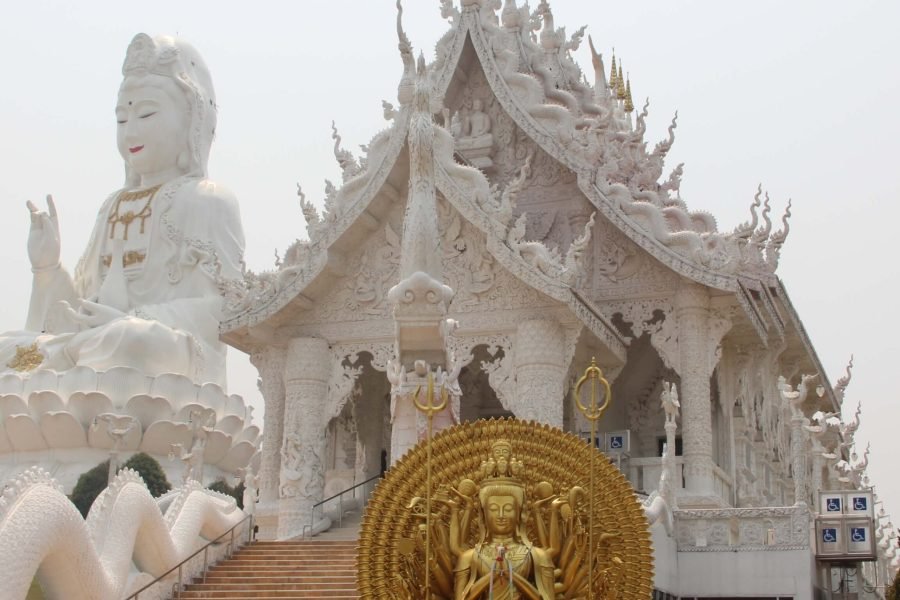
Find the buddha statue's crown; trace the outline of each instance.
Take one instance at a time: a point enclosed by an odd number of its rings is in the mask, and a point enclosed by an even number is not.
[[[524,467],[523,463],[512,454],[512,447],[509,441],[501,438],[492,444],[490,454],[480,465],[479,472],[481,486],[496,484],[511,485],[523,487],[519,477]]]
[[[152,73],[167,76],[174,76],[173,67],[177,62],[179,55],[179,49],[173,45],[158,46],[154,40],[146,34],[140,33],[135,36],[127,49],[126,56],[122,69],[122,75]]]

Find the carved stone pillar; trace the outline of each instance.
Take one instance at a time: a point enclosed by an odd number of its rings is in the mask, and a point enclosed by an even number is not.
[[[514,400],[514,412],[518,418],[532,420],[563,428],[563,401],[566,370],[565,359],[565,334],[559,323],[548,320],[530,320],[518,324],[514,356],[515,364],[516,396]]]
[[[818,440],[813,437],[812,452],[812,473],[811,484],[814,496],[813,501],[814,505],[818,502],[817,495],[819,491],[823,490],[823,480],[822,473],[825,461],[822,455],[824,448]]]
[[[328,383],[332,366],[328,343],[321,338],[295,338],[289,343],[284,376],[285,396],[284,441],[282,456],[278,538],[284,539],[300,535],[304,526],[310,525],[313,504],[321,500],[324,488],[325,424],[323,414],[328,396]]]
[[[677,424],[674,418],[666,420],[664,427],[666,434],[666,449],[662,459],[662,466],[664,474],[660,481],[659,492],[673,510],[677,505],[676,494],[676,490],[680,488],[680,483],[677,478],[676,465],[675,459],[676,455],[676,438]]]
[[[284,414],[285,394],[283,377],[285,362],[285,354],[282,348],[268,347],[251,355],[251,361],[258,370],[260,377],[260,388],[264,401],[264,423],[260,467],[258,475],[259,487],[259,505],[256,511],[256,520],[260,528],[258,536],[262,540],[276,537],[281,463],[281,451],[284,428]]]
[[[710,388],[711,362],[709,336],[709,297],[706,289],[698,286],[684,286],[675,294],[675,308],[678,336],[678,371],[681,378],[681,393],[685,490],[687,495],[702,498],[711,498],[715,495],[713,477],[713,451]]]
[[[794,504],[798,506],[806,506],[808,494],[808,472],[806,450],[806,434],[802,427],[806,421],[802,414],[793,414],[791,421],[791,471],[794,487]]]
[[[270,504],[277,501],[280,476],[281,457],[280,453],[284,428],[284,408],[285,394],[283,377],[285,362],[285,352],[281,348],[269,347],[251,355],[251,361],[258,370],[260,377],[260,388],[264,401],[264,421],[259,478],[259,498],[260,505]]]

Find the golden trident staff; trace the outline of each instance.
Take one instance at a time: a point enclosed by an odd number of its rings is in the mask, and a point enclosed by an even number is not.
[[[589,524],[588,571],[589,575],[588,600],[593,600],[593,555],[594,543],[593,539],[594,527],[594,495],[596,431],[596,424],[608,407],[611,399],[611,390],[609,382],[604,378],[601,370],[596,364],[595,358],[592,357],[591,366],[587,368],[583,375],[577,382],[574,389],[574,398],[577,408],[591,424],[590,441],[591,451],[590,455]],[[590,380],[590,406],[585,406],[581,400],[581,390],[583,385]],[[598,406],[598,385],[603,386],[603,404]]]
[[[427,376],[426,393],[426,399],[424,403],[420,402],[419,397],[422,388],[421,384],[416,389],[413,396],[414,407],[419,411],[425,413],[427,420],[427,438],[426,513],[426,567],[425,578],[426,600],[431,600],[431,590],[430,569],[431,557],[430,550],[432,486],[432,430],[434,414],[445,409],[448,403],[449,394],[443,384],[440,387],[440,404],[435,404],[434,385],[434,376],[430,371]]]

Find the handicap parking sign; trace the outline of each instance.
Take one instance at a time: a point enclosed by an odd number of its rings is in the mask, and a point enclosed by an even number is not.
[[[837,528],[822,528],[822,541],[825,543],[837,543]]]
[[[616,436],[611,436],[609,444],[610,449],[622,449],[624,446],[624,437],[618,435]]]
[[[853,499],[853,511],[867,511],[867,498],[863,496],[862,497],[858,497],[854,496]]]
[[[841,499],[836,497],[834,498],[828,498],[826,502],[826,510],[829,512],[841,512]]]
[[[851,541],[857,543],[862,543],[866,541],[866,529],[863,527],[851,527]]]

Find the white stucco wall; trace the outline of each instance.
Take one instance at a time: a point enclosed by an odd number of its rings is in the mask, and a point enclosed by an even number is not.
[[[767,551],[709,552],[681,552],[677,554],[678,596],[702,596],[711,597],[727,595],[732,597],[789,596],[799,600],[813,598],[814,562],[808,549],[800,550]]]

